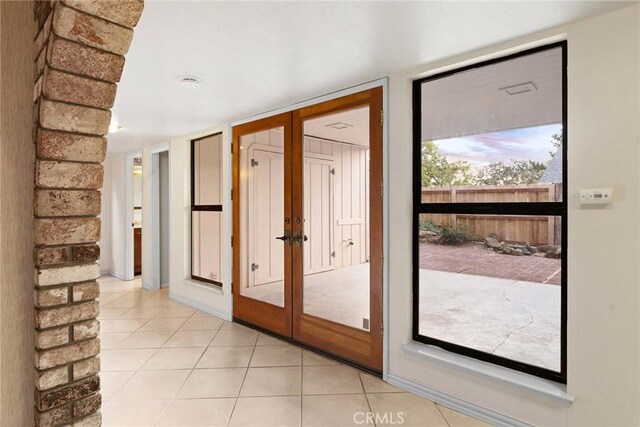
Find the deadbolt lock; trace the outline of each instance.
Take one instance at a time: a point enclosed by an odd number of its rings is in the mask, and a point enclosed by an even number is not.
[[[294,245],[301,247],[303,242],[308,240],[308,236],[304,235],[303,235],[301,231],[295,231],[292,240]]]

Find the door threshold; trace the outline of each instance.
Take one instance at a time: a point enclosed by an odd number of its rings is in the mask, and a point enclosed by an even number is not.
[[[297,341],[291,337],[284,336],[238,318],[233,317],[233,322],[281,340],[292,344],[302,349],[310,351],[332,360],[354,368],[376,377],[382,378],[382,373],[365,366],[315,347]]]

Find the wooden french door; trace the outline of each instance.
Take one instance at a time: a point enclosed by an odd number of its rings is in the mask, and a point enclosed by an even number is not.
[[[292,129],[290,112],[233,127],[233,134],[233,307],[234,317],[259,326],[286,337],[292,335],[292,276],[291,207],[292,193],[291,160]]]
[[[234,263],[234,317],[310,346],[378,371],[382,368],[382,88],[375,88],[233,128],[234,180],[234,226],[233,241]],[[265,277],[260,282],[252,277]]]

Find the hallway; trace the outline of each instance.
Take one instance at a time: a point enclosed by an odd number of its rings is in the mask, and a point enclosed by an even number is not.
[[[481,422],[393,387],[370,375],[237,324],[224,321],[169,299],[167,287],[154,293],[141,289],[140,279],[128,282],[105,276],[100,279],[101,365],[102,412],[104,426],[320,426],[375,425],[370,414],[378,418],[376,426],[399,424],[406,426],[482,426]]]

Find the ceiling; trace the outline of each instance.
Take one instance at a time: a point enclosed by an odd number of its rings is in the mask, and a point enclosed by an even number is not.
[[[562,49],[559,47],[505,61],[475,68],[444,77],[427,81],[422,84],[422,141],[481,134],[503,130],[562,123]]]
[[[378,78],[427,62],[447,57],[622,7],[630,3],[609,1],[453,2],[293,2],[227,2],[147,1],[130,49],[113,111],[115,120],[123,129],[109,136],[109,154],[120,153],[238,119]],[[185,75],[199,77],[203,83],[199,89],[185,88],[178,83],[178,78]]]
[[[303,131],[306,136],[314,137],[327,140],[369,147],[369,121],[370,111],[368,106],[366,107],[361,107],[335,113],[329,114],[305,121]]]

